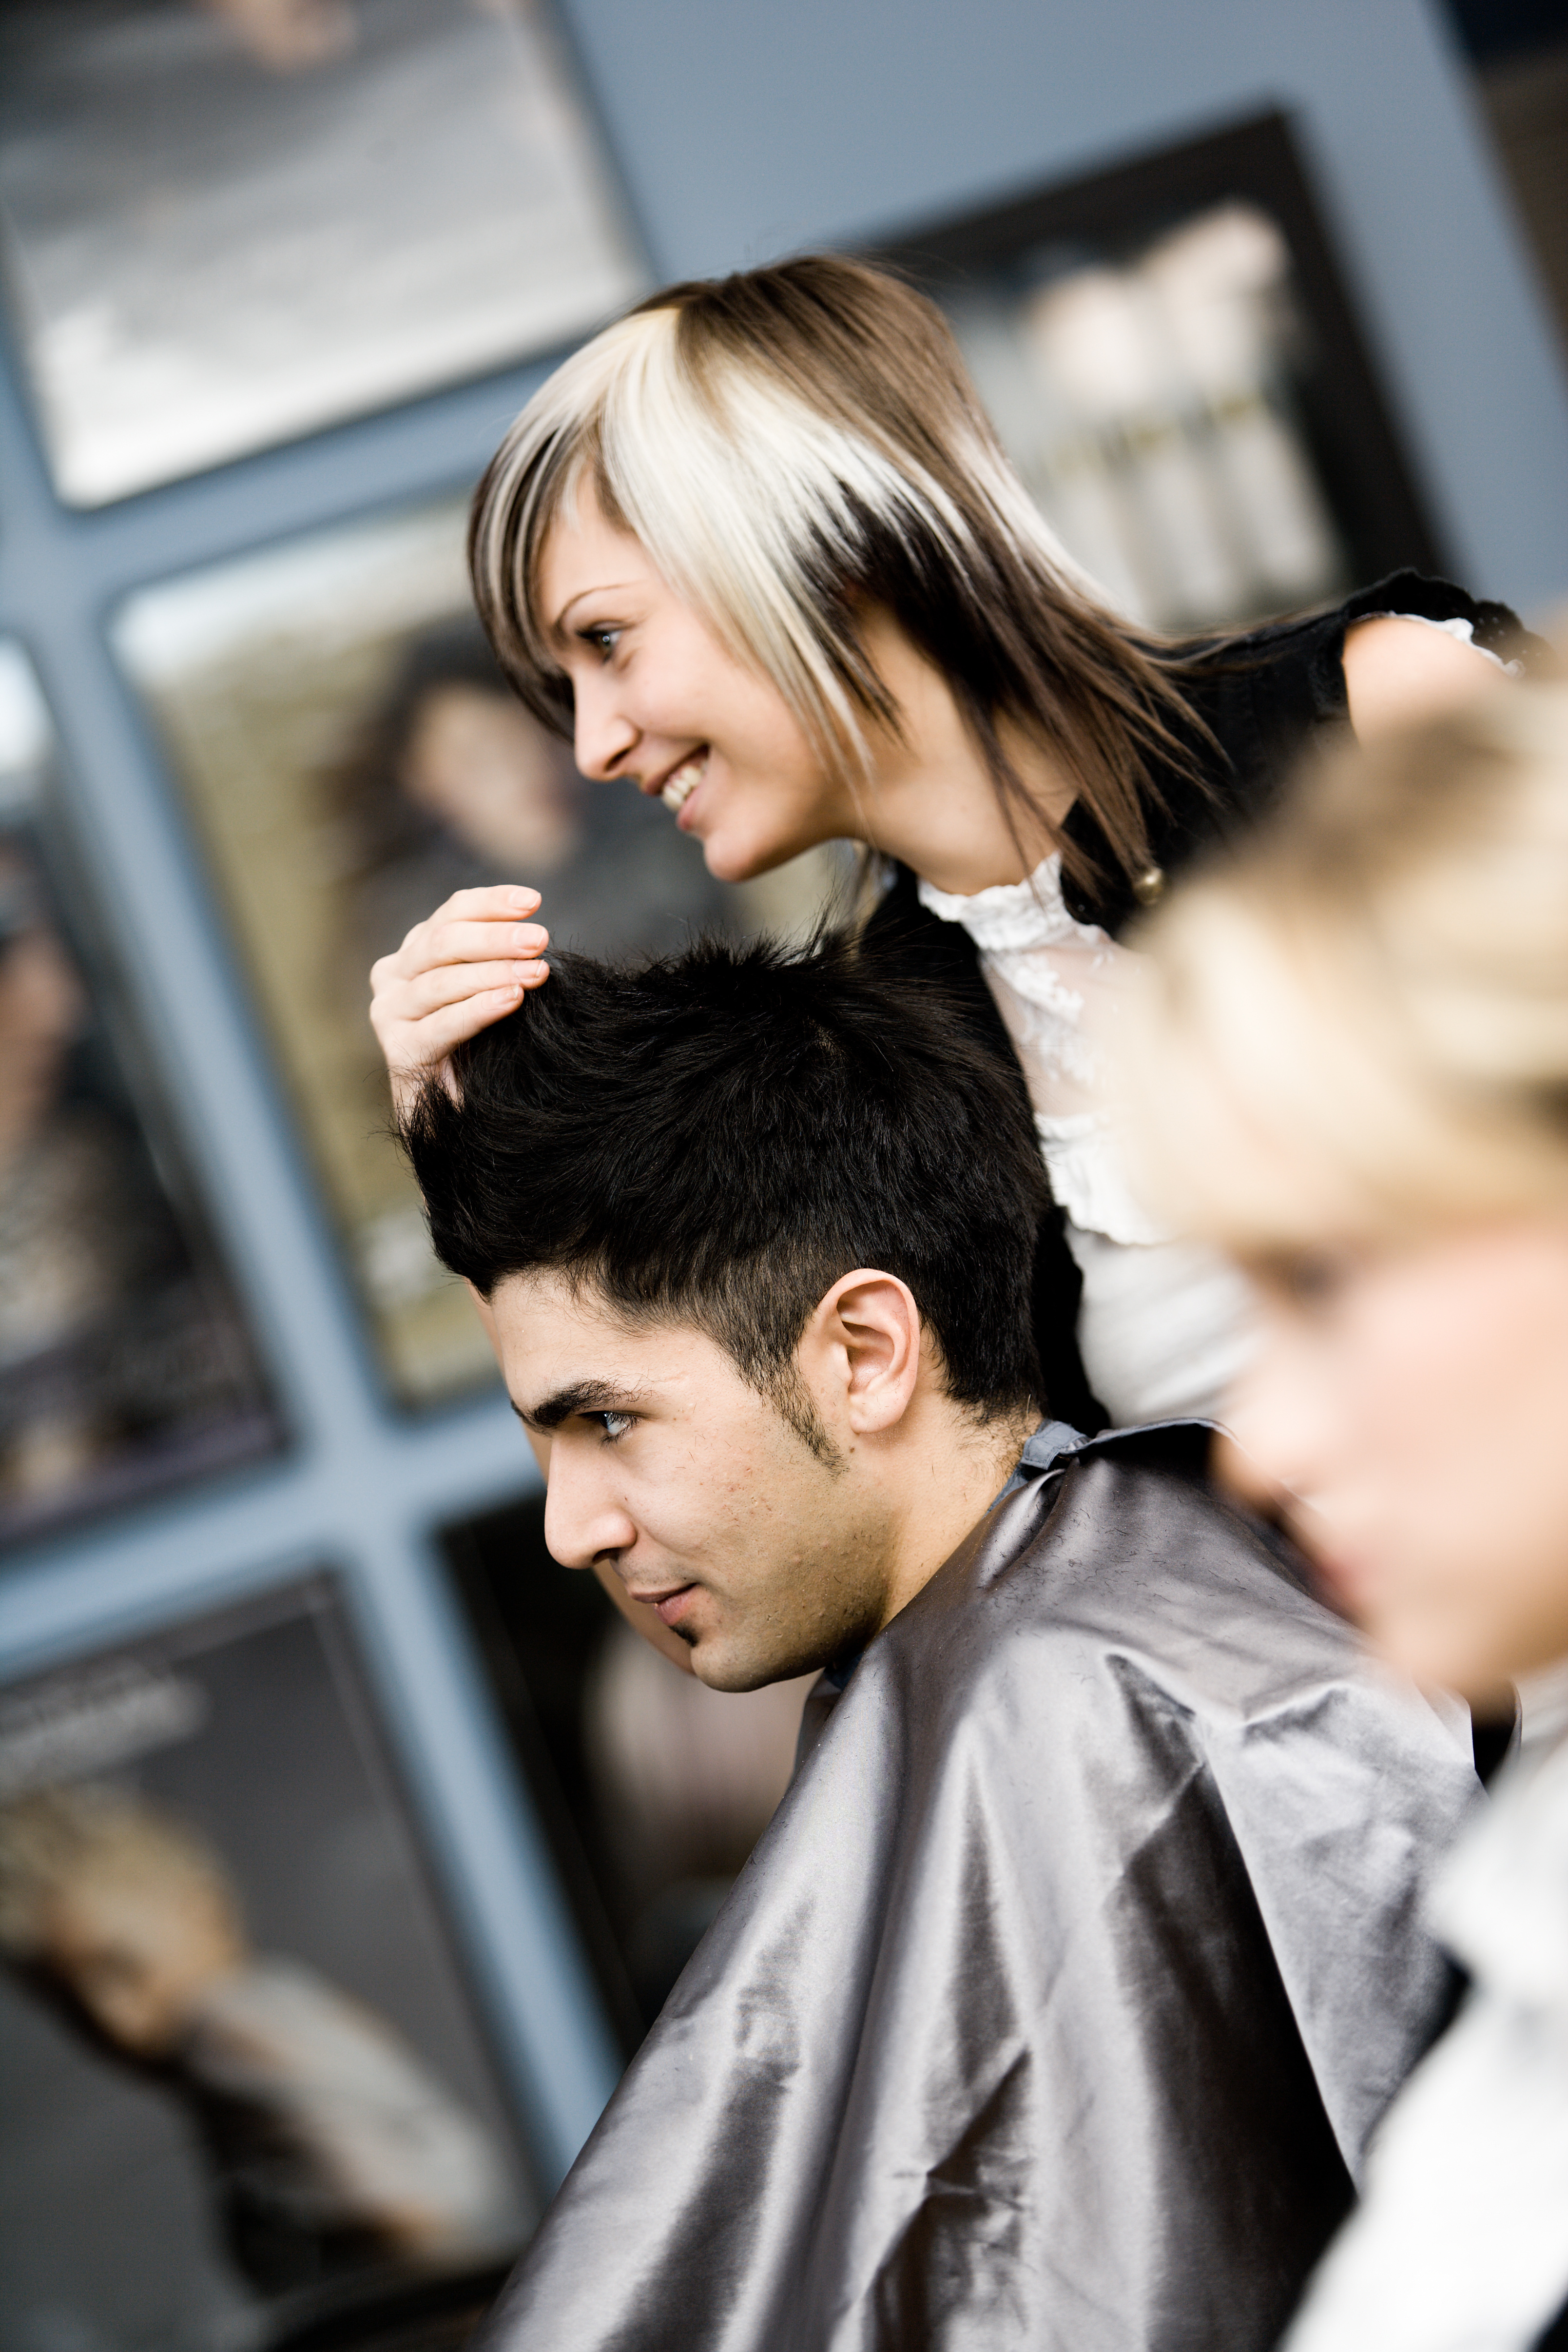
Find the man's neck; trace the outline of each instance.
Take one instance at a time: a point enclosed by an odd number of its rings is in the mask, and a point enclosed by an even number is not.
[[[1010,1475],[1040,1416],[1037,1408],[1030,1407],[977,1426],[947,1409],[925,1444],[911,1447],[899,1465],[900,1503],[885,1606],[877,1631],[881,1631],[931,1580],[986,1514]]]

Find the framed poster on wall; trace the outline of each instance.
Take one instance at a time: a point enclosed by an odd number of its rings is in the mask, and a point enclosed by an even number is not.
[[[339,1223],[391,1387],[405,1403],[431,1403],[494,1376],[493,1356],[464,1292],[431,1257],[415,1191],[390,1135],[391,1099],[368,1016],[370,965],[455,889],[486,882],[527,883],[539,889],[552,943],[602,954],[674,949],[697,930],[798,929],[811,921],[839,870],[823,852],[739,888],[718,885],[666,811],[626,783],[588,784],[574,769],[570,749],[530,719],[497,667],[473,615],[463,557],[465,505],[454,500],[320,535],[138,593],[115,624],[115,648],[150,706],[203,843]]]
[[[604,153],[543,0],[79,0],[70,8],[23,0],[0,13],[0,246],[6,293],[57,488],[70,504],[92,507],[569,341],[635,293],[643,278]]]
[[[948,311],[985,404],[1034,496],[1069,551],[1127,615],[1177,635],[1244,624],[1331,599],[1403,566],[1440,571],[1440,557],[1286,118],[1276,112],[915,235],[873,255],[912,277]]]
[[[524,2240],[538,2210],[528,2163],[382,1738],[350,1619],[332,1576],[319,1573],[237,1607],[196,1616],[0,1690],[0,2026],[8,2056],[0,2262],[6,2284],[0,2344],[14,2352],[56,2344],[159,2346],[171,2352],[361,2339],[397,2312],[426,2314],[429,2342],[461,2342]]]
[[[133,1018],[62,807],[54,731],[34,674],[19,646],[0,640],[0,1549],[271,1452],[282,1434],[256,1350],[163,1107],[162,1089]]]

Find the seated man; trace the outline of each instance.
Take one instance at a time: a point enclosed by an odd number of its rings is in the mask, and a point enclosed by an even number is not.
[[[518,1416],[549,1441],[547,1537],[563,1562],[610,1569],[682,1639],[705,1683],[738,1691],[819,1667],[792,1787],[570,2175],[489,2326],[492,2352],[950,2347],[1262,2350],[1347,2203],[1365,2137],[1429,2034],[1444,1985],[1440,1962],[1413,1922],[1423,1875],[1477,1794],[1470,1766],[1427,1703],[1364,1664],[1356,1642],[1204,1483],[1205,1428],[1181,1424],[1085,1440],[1040,1418],[1030,1295],[1045,1186],[1026,1100],[941,998],[881,977],[866,950],[832,941],[802,954],[710,946],[630,972],[561,957],[550,986],[457,1053],[452,1091],[428,1084],[405,1126],[438,1253],[485,1300]]]

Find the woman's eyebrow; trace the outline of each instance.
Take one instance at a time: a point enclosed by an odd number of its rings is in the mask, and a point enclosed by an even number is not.
[[[560,609],[551,625],[552,634],[561,638],[570,634],[568,625],[568,616],[576,605],[586,599],[600,594],[616,594],[632,587],[637,583],[609,582],[601,584],[596,583],[575,592]]]
[[[623,1388],[606,1382],[591,1381],[569,1384],[527,1410],[511,1399],[512,1409],[526,1428],[547,1434],[575,1415],[609,1411],[636,1412],[644,1402],[642,1392],[630,1393]]]

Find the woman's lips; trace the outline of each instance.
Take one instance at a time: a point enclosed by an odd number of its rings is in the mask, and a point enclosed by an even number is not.
[[[684,814],[706,771],[707,754],[706,751],[681,763],[662,788],[659,794],[662,803],[675,817],[682,829],[687,829],[683,821]]]
[[[1321,1526],[1304,1533],[1303,1548],[1307,1552],[1318,1597],[1337,1613],[1360,1622],[1376,1595],[1379,1580],[1374,1564],[1322,1541]]]

